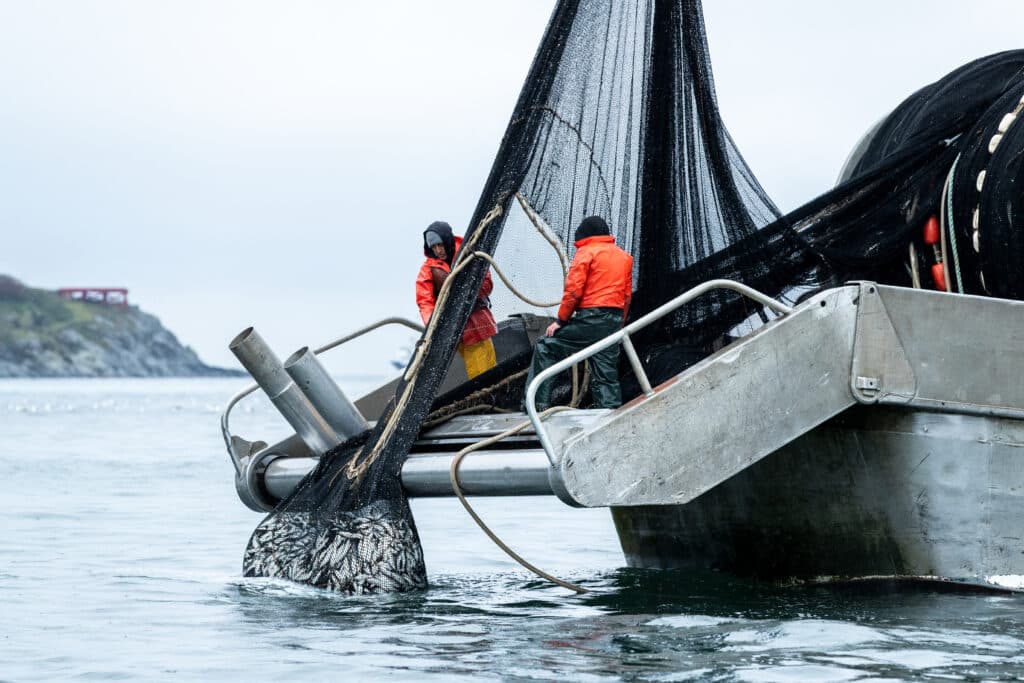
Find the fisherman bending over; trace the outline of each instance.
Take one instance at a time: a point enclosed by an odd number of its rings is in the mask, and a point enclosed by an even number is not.
[[[568,272],[557,322],[552,323],[536,344],[527,383],[546,368],[618,330],[624,324],[632,295],[632,273],[633,259],[628,253],[617,247],[605,221],[596,215],[582,220],[575,233],[576,252]],[[621,393],[617,373],[619,346],[615,344],[589,358],[591,377],[590,385],[594,408],[614,408],[621,405]],[[549,407],[552,380],[547,380],[538,389],[536,396],[537,409],[543,410]]]
[[[425,326],[434,310],[441,287],[449,275],[454,258],[462,242],[462,237],[454,236],[449,223],[438,221],[430,224],[423,234],[425,260],[419,271],[416,282],[416,301]],[[495,350],[490,338],[497,333],[496,323],[490,309],[489,295],[494,287],[489,271],[485,274],[482,286],[476,300],[457,349],[463,359],[469,380],[496,366]]]

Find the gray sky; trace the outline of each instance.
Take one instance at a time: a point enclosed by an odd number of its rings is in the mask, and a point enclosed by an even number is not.
[[[241,329],[253,323],[283,357],[300,346],[319,344],[388,314],[416,318],[412,282],[422,257],[418,235],[431,220],[444,219],[463,232],[553,5],[550,0],[393,2],[150,0],[0,0],[0,270],[35,286],[116,285],[130,287],[132,301],[156,315],[207,362],[235,366],[226,344]],[[722,114],[746,159],[781,209],[791,209],[829,188],[850,149],[864,131],[912,91],[976,56],[1023,46],[1024,2],[861,0],[857,2],[707,0],[705,15]],[[380,334],[331,358],[335,372],[381,373],[406,334]]]

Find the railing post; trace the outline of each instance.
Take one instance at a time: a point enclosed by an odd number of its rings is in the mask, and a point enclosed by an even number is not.
[[[524,406],[540,443],[547,456],[549,462],[553,468],[555,467],[554,448],[536,409],[535,396],[541,382],[554,375],[549,368],[536,376],[534,380],[527,386],[524,399]]]
[[[647,397],[653,396],[654,392],[651,386],[648,378],[628,333],[624,333],[621,342],[624,350],[638,380],[642,390]]]

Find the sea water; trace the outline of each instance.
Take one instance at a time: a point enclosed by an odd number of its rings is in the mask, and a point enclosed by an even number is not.
[[[414,594],[348,598],[284,582],[240,578],[241,557],[249,534],[261,517],[238,502],[219,426],[221,408],[244,381],[215,380],[3,380],[0,390],[0,681],[70,680],[552,680],[751,681],[1020,680],[1024,675],[1024,596],[905,590],[898,591],[771,585],[710,573],[629,570],[624,564],[607,510],[574,510],[551,498],[477,499],[474,504],[493,529],[524,556],[544,569],[592,589],[582,597],[541,581],[514,564],[483,535],[454,499],[413,501],[432,585]],[[255,396],[238,405],[231,428],[241,436],[270,440],[288,431],[267,401]],[[341,378],[346,391],[355,396],[374,384],[374,378]]]

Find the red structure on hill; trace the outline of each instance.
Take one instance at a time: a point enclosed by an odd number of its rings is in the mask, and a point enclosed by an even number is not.
[[[90,287],[73,287],[71,288],[60,288],[56,291],[60,297],[69,300],[124,307],[128,307],[128,288]]]

